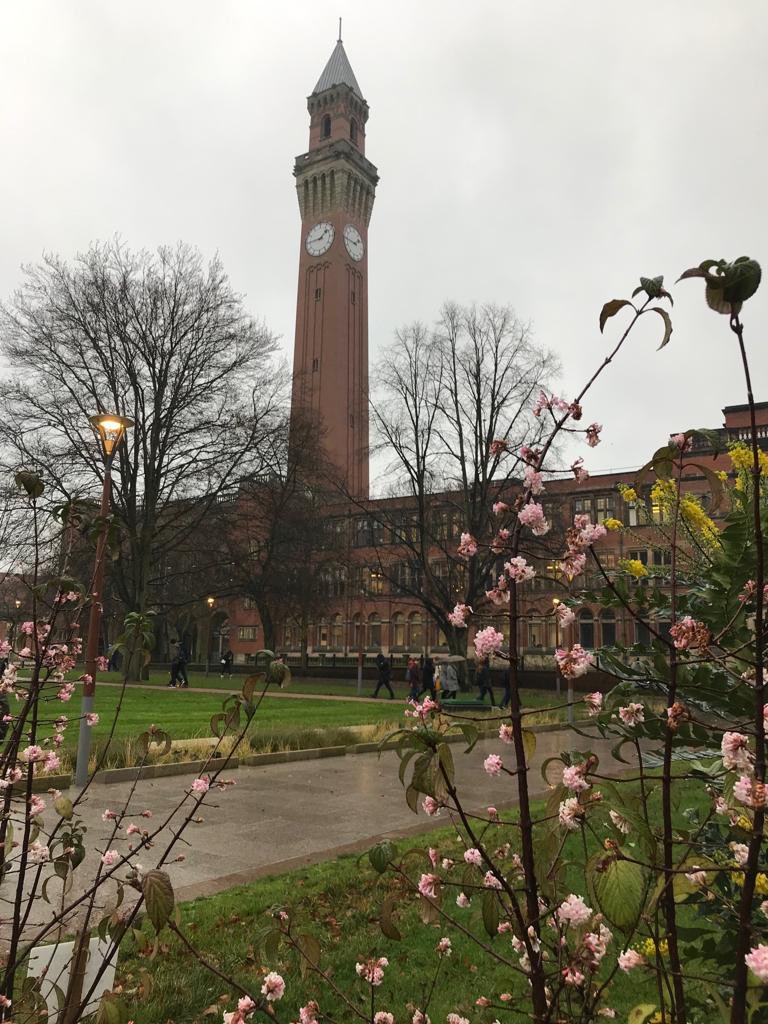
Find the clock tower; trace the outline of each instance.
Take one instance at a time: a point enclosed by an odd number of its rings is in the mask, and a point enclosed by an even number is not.
[[[301,237],[293,373],[292,416],[317,425],[326,456],[340,485],[352,496],[367,498],[369,489],[368,456],[369,434],[368,397],[368,229],[378,178],[376,167],[364,156],[368,109],[340,38],[307,102],[310,118],[308,151],[295,159],[294,173],[301,219]]]

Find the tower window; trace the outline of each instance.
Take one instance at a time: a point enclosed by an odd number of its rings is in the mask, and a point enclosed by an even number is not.
[[[330,115],[327,114],[323,116],[321,124],[321,138],[324,139],[329,138],[331,133],[331,120]]]
[[[351,293],[351,304],[355,304],[356,301],[356,297],[354,289]]]
[[[319,359],[314,357],[312,366],[313,372],[318,370],[319,368]]]
[[[318,288],[315,289],[315,301],[319,301],[321,298],[322,293],[322,289],[318,287]]]
[[[358,130],[357,121],[353,118],[350,122],[350,139],[353,144],[357,145],[358,137]]]

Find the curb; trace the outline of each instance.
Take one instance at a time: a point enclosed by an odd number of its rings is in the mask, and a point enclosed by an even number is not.
[[[237,757],[227,758],[221,757],[215,759],[152,765],[137,767],[110,769],[98,772],[93,778],[94,783],[103,785],[138,780],[151,779],[184,774],[199,773],[202,769],[215,770],[226,768],[235,769],[239,767],[239,761]]]

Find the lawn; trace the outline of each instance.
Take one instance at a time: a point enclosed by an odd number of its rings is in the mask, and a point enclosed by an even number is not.
[[[269,908],[286,907],[301,929],[313,934],[323,946],[322,966],[331,971],[335,983],[363,1004],[363,986],[355,981],[355,961],[373,955],[387,957],[391,964],[376,995],[376,1007],[393,1012],[398,1023],[410,1021],[413,1011],[408,999],[421,999],[431,983],[435,965],[435,944],[442,935],[449,935],[455,952],[444,963],[428,1012],[433,1022],[442,1022],[452,1012],[476,1021],[475,999],[483,994],[497,1004],[500,993],[519,990],[520,977],[484,955],[475,944],[445,922],[426,926],[419,919],[414,898],[400,904],[396,920],[403,940],[387,939],[377,923],[381,902],[394,890],[391,875],[377,875],[364,859],[348,856],[321,865],[239,887],[214,897],[194,901],[182,907],[182,927],[211,963],[250,990],[258,990],[264,972],[276,969],[287,981],[286,1001],[278,1006],[281,1021],[296,1020],[298,1007],[314,997],[333,1020],[347,1022],[355,1019],[317,979],[301,980],[293,955],[282,950],[267,956],[256,938],[268,923]],[[236,1000],[222,981],[195,967],[177,939],[166,933],[162,938],[162,955],[150,961],[151,940],[145,950],[129,944],[124,950],[118,975],[128,991],[136,986],[142,968],[152,973],[152,989],[149,997],[129,1005],[130,1016],[138,1024],[199,1024],[220,1020],[222,1011],[232,1009]],[[622,1022],[636,1004],[657,1002],[651,980],[641,976],[618,974],[610,1002]],[[445,828],[397,845],[400,853],[435,846],[441,855],[460,859],[462,851],[453,829]],[[479,905],[458,911],[448,899],[446,910],[486,941]],[[423,852],[411,858],[408,870],[413,878],[430,867]],[[583,875],[571,869],[566,889],[585,894]],[[487,1020],[497,1016],[506,1024],[521,1024],[530,1017],[496,1010]],[[505,955],[510,955],[508,939],[497,937],[491,942]],[[500,826],[499,843],[515,833]],[[582,842],[578,836],[569,845]]]

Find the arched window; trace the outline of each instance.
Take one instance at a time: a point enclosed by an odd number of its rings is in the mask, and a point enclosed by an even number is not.
[[[643,622],[635,620],[635,644],[645,647],[650,646],[651,635],[647,625]]]
[[[352,618],[352,645],[354,650],[358,651],[362,650],[363,644],[363,630],[362,617],[360,613],[355,613]]]
[[[321,138],[324,139],[329,138],[331,133],[331,116],[327,114],[323,116],[321,124]]]
[[[331,649],[338,651],[342,650],[344,645],[343,638],[343,622],[341,614],[337,613],[332,617],[330,635],[330,645]]]
[[[595,645],[595,632],[594,619],[591,611],[584,609],[579,616],[579,642],[582,647],[589,650],[593,649]]]
[[[391,644],[392,647],[401,649],[405,647],[406,636],[404,616],[400,613],[394,613],[391,618],[390,630]]]
[[[409,617],[408,624],[408,647],[411,652],[422,651],[424,644],[424,638],[423,621],[421,613],[417,612],[413,612]]]
[[[616,627],[615,614],[610,608],[602,611],[600,616],[601,630],[601,646],[606,647],[616,646]]]
[[[371,613],[368,618],[368,648],[381,649],[381,617],[376,613]]]
[[[324,616],[319,619],[317,630],[318,647],[324,649],[328,647],[328,619]]]
[[[350,139],[353,144],[357,145],[358,137],[358,128],[356,120],[353,118],[350,122]]]
[[[543,617],[531,615],[528,624],[528,638],[527,645],[528,649],[533,651],[540,650],[544,647],[546,626]]]

